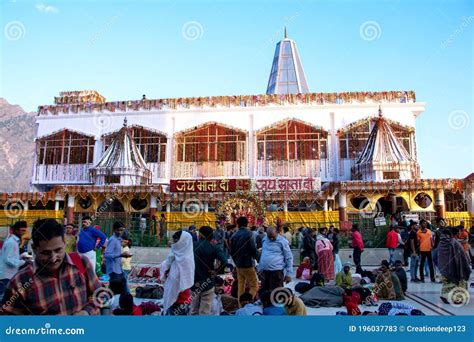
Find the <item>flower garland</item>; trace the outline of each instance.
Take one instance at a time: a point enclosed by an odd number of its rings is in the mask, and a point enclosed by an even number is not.
[[[133,111],[144,110],[169,110],[210,107],[214,108],[219,106],[224,107],[253,107],[270,105],[303,104],[336,104],[371,101],[378,102],[385,101],[389,102],[412,103],[416,102],[416,96],[414,91],[385,91],[383,92],[352,92],[330,93],[288,94],[239,95],[235,96],[220,96],[189,98],[174,98],[150,100],[146,99],[129,101],[125,101],[105,102],[105,98],[95,97],[90,101],[81,101],[75,100],[64,102],[65,99],[57,98],[57,105],[46,106],[38,106],[38,115],[44,115],[49,113],[56,115],[59,113],[67,113],[90,112],[97,111],[101,112],[107,110],[114,113],[116,110],[125,111],[129,110]]]

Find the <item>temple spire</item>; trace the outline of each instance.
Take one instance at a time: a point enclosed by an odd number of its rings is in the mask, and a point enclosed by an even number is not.
[[[266,94],[286,94],[309,93],[309,89],[306,78],[299,55],[296,44],[293,40],[288,38],[287,29],[285,25],[284,30],[284,37],[281,41],[277,43],[272,66],[267,87]]]

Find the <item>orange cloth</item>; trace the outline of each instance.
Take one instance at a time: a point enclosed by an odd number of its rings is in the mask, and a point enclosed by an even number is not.
[[[432,247],[432,233],[428,228],[424,234],[420,229],[417,233],[417,237],[419,244],[420,248],[420,252],[426,252],[431,251]]]

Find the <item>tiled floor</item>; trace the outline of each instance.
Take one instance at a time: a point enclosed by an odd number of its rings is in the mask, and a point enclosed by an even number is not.
[[[449,304],[445,304],[440,300],[441,284],[439,283],[431,283],[428,276],[426,283],[416,283],[408,282],[408,290],[406,295],[406,299],[402,302],[409,304],[421,310],[427,315],[440,315],[444,316],[459,315],[474,315],[474,288],[468,287],[470,298],[468,305],[458,307]],[[335,315],[337,311],[345,311],[345,307],[325,308],[313,308],[307,307],[308,315],[323,315],[330,316]],[[359,307],[361,311],[377,311],[377,307],[361,305]],[[302,280],[295,279],[285,286],[294,290],[294,285]],[[474,282],[474,272],[472,273],[469,284]],[[135,299],[137,305],[141,300]],[[366,269],[371,269],[371,267],[363,267]],[[378,304],[385,302],[381,301]]]
[[[445,316],[458,315],[474,315],[474,288],[468,286],[468,290],[470,295],[470,300],[468,304],[464,306],[454,306],[449,304],[445,304],[440,300],[441,284],[439,283],[432,283],[428,280],[424,283],[415,283],[409,282],[406,298],[403,302],[414,306],[422,311],[427,315],[441,315]],[[345,311],[345,307],[331,308],[311,308],[307,308],[309,315],[334,315],[338,311]],[[359,307],[361,311],[376,311],[378,307],[361,305]],[[300,281],[299,280],[288,283],[288,287],[293,289],[295,284]],[[471,274],[470,283],[474,282],[474,274]],[[379,304],[383,302],[385,301],[380,301]]]

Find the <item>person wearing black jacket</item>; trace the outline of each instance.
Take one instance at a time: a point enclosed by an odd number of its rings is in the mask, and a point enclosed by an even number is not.
[[[194,285],[192,289],[192,294],[193,300],[191,304],[191,315],[201,315],[199,316],[211,315],[212,311],[212,307],[215,295],[214,289],[215,283],[214,279],[217,272],[214,269],[214,264],[217,259],[220,263],[221,267],[225,267],[227,263],[227,259],[222,248],[220,246],[212,244],[211,241],[213,237],[213,229],[208,226],[204,226],[199,229],[199,240],[194,243],[195,272],[194,281]]]
[[[237,220],[238,231],[230,238],[230,253],[236,266],[238,285],[238,294],[237,298],[240,298],[240,295],[245,292],[246,283],[248,284],[250,293],[255,297],[257,291],[258,283],[257,274],[255,268],[255,261],[257,257],[257,248],[251,232],[247,227],[248,221],[246,217],[239,217]]]
[[[304,232],[302,257],[309,257],[313,269],[317,269],[317,262],[315,249],[315,245],[316,241],[315,238],[316,234],[316,230],[314,229],[309,228]]]

